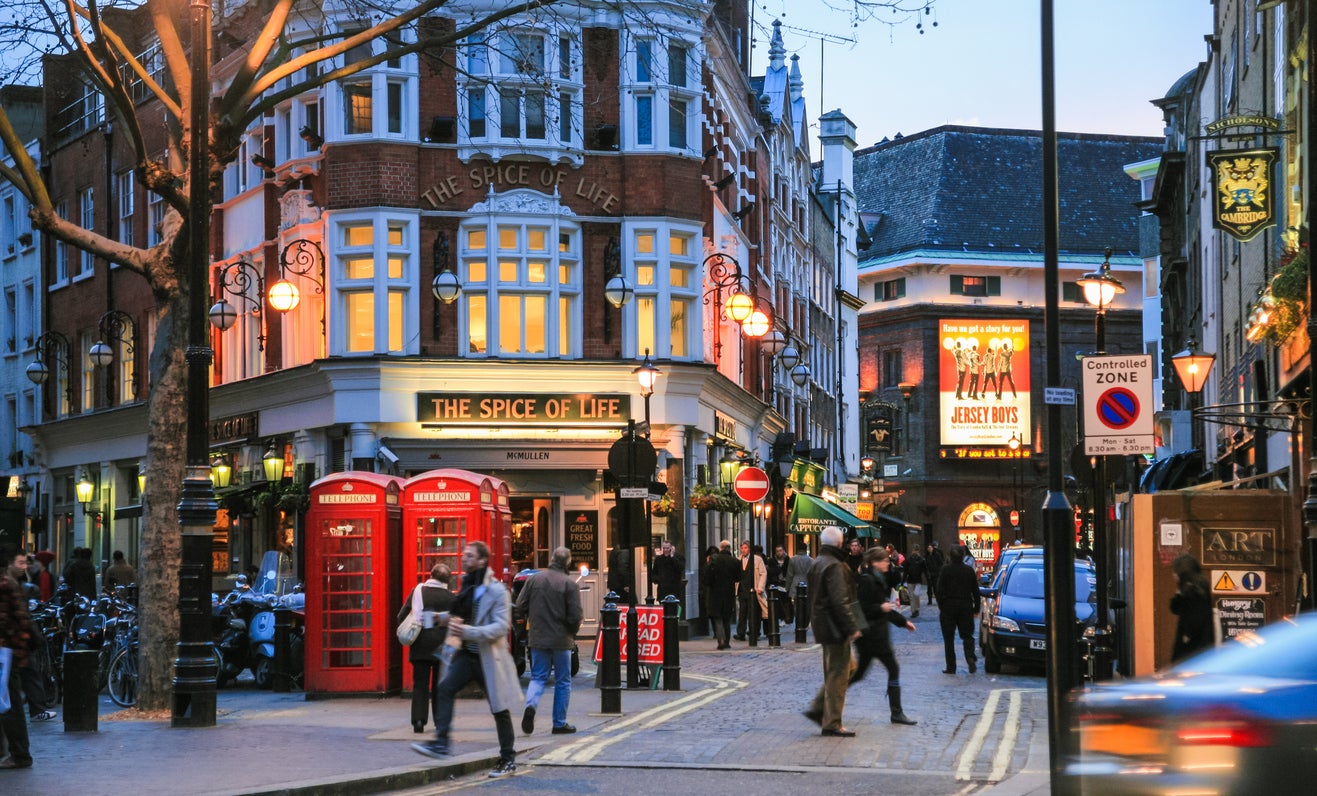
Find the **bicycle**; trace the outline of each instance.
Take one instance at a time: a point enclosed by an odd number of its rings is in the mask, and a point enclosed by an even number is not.
[[[108,692],[115,704],[124,707],[131,707],[136,704],[138,693],[138,642],[135,637],[129,645],[124,647],[117,652],[108,670],[107,683]]]

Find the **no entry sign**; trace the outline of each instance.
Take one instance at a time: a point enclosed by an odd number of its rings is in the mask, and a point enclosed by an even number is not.
[[[1152,357],[1148,355],[1096,356],[1084,358],[1082,365],[1083,375],[1084,452],[1087,456],[1141,454],[1154,452],[1154,434]]]
[[[742,469],[735,477],[733,481],[733,488],[736,494],[741,500],[751,503],[757,502],[766,497],[769,491],[769,480],[766,472],[762,468],[752,466]]]

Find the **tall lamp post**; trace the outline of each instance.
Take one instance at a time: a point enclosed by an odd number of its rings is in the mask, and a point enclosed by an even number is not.
[[[1096,597],[1096,612],[1099,620],[1094,629],[1094,650],[1110,650],[1108,631],[1110,579],[1111,573],[1111,547],[1108,530],[1107,471],[1107,456],[1097,456],[1094,465],[1093,509],[1094,513],[1094,553],[1098,566]],[[1095,307],[1096,356],[1105,355],[1106,313],[1116,296],[1126,292],[1123,283],[1111,276],[1110,260],[1113,250],[1107,247],[1099,271],[1086,274],[1078,282],[1088,303]],[[1112,675],[1110,669],[1111,655],[1099,659],[1095,672],[1095,680],[1108,680]]]
[[[1023,444],[1018,432],[1013,432],[1008,442],[1008,447],[1012,454],[1012,500],[1010,516],[1014,536],[1013,543],[1018,543],[1020,539],[1020,523],[1018,479],[1019,475],[1019,463],[1018,452]]]
[[[650,352],[646,348],[643,363],[632,371],[638,380],[644,405],[645,439],[652,447],[652,439],[650,407],[650,399],[654,391],[654,386],[661,372],[651,361]],[[654,583],[652,575],[652,501],[645,500],[646,533],[645,548],[646,552],[648,580],[647,591],[647,604],[654,604]]]
[[[179,593],[180,624],[173,680],[172,727],[212,727],[216,721],[216,667],[210,635],[211,551],[213,529],[217,513],[209,459],[209,372],[213,351],[208,344],[207,313],[211,198],[209,191],[209,126],[211,7],[209,0],[189,0],[192,56],[190,106],[188,254],[191,259],[188,270],[188,327],[186,398],[186,467],[178,510],[182,536]]]

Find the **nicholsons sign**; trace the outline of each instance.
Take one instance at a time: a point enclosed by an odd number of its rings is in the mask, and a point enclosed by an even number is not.
[[[418,421],[428,426],[542,426],[561,427],[604,426],[613,427],[625,424],[630,417],[630,397],[625,394],[536,394],[514,393],[464,393],[421,392],[417,394]]]

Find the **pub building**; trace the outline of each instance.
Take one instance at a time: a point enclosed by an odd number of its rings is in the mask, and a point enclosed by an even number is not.
[[[405,54],[281,103],[250,130],[223,181],[212,227],[212,448],[232,480],[216,489],[221,508],[214,555],[216,589],[272,548],[291,553],[302,575],[308,485],[332,473],[363,470],[405,479],[436,469],[470,470],[506,484],[511,520],[509,571],[546,565],[553,547],[568,544],[600,595],[618,523],[608,449],[634,421],[658,451],[655,479],[667,485],[675,509],[649,519],[651,539],[669,538],[687,559],[688,599],[697,594],[696,572],[705,546],[755,533],[759,543],[783,542],[785,519],[756,523],[753,511],[694,511],[686,498],[697,484],[721,484],[723,458],[768,463],[783,432],[825,459],[832,483],[856,470],[857,419],[841,408],[839,395],[854,394],[854,238],[853,213],[849,179],[855,127],[835,110],[826,123],[818,192],[811,167],[799,67],[774,26],[766,73],[751,77],[748,5],[641,4],[645,22],[627,8],[592,11],[571,7],[511,20],[442,54]],[[106,373],[75,365],[45,384],[42,422],[32,424],[60,519],[51,545],[134,549],[138,464],[145,453],[146,370],[155,328],[144,281],[96,260],[90,277],[49,287],[46,321],[84,351],[95,336],[95,317],[80,307],[128,307],[135,342]],[[119,174],[133,163],[100,125],[63,137],[50,154],[56,201],[77,196],[81,174]],[[121,220],[134,241],[150,241],[163,207],[131,183],[94,208],[98,215],[135,208]],[[239,14],[219,21],[213,76],[218,86],[240,65],[241,26],[257,23]],[[99,514],[75,511],[72,486],[85,472],[99,485]],[[739,292],[753,297],[758,329],[733,319],[729,299]],[[660,373],[646,397],[633,371],[647,359]],[[349,29],[347,16],[320,20],[302,33]],[[113,162],[88,169],[80,138]],[[350,62],[386,46],[382,39],[336,58]],[[462,24],[440,12],[421,27]],[[785,368],[776,353],[795,351],[799,364]],[[48,71],[48,89],[71,77]]]

